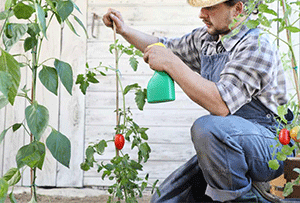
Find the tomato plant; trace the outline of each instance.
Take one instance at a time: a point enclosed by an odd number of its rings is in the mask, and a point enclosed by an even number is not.
[[[105,71],[114,71],[117,77],[118,86],[122,95],[122,108],[118,108],[118,100],[116,109],[117,115],[117,124],[115,128],[115,137],[111,140],[101,140],[100,142],[90,144],[86,150],[85,154],[86,156],[84,161],[81,165],[82,170],[87,171],[94,167],[97,167],[97,171],[102,173],[102,179],[107,178],[115,183],[109,186],[108,192],[112,195],[109,198],[108,202],[113,202],[117,198],[117,202],[124,199],[127,202],[138,202],[136,197],[142,197],[142,193],[149,184],[148,182],[149,174],[144,177],[139,177],[139,172],[143,170],[143,166],[142,164],[147,162],[150,156],[151,148],[147,142],[148,138],[147,132],[148,128],[141,127],[133,120],[130,108],[126,106],[126,95],[131,91],[135,91],[135,101],[139,110],[143,110],[146,100],[147,90],[136,83],[129,85],[124,88],[120,80],[120,70],[117,68],[113,68],[110,66],[104,66],[101,61],[98,67],[92,68],[86,63],[86,73],[77,76],[76,84],[78,84],[83,94],[86,94],[87,89],[91,83],[99,83],[99,76],[105,77],[106,75]],[[115,43],[110,45],[109,50],[112,55],[114,52],[118,52],[117,62],[124,53],[130,56],[129,62],[133,70],[136,71],[138,67],[138,62],[137,57],[141,57],[142,53],[133,46],[126,47],[115,39]],[[102,162],[98,163],[95,158],[95,154],[102,155],[105,151],[106,147],[108,147],[108,142],[114,142],[116,149],[116,155],[107,163]],[[137,149],[137,160],[132,159],[128,153],[123,153],[125,140],[131,144],[131,149]],[[159,191],[156,186],[158,179],[152,185],[152,192],[156,189],[159,195]]]

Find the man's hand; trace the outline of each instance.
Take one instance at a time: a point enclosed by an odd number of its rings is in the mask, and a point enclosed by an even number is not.
[[[113,27],[113,22],[115,23],[116,27],[116,31],[117,33],[122,35],[125,31],[126,26],[122,17],[121,13],[119,11],[109,8],[107,12],[103,17],[103,23],[108,27],[114,28]]]
[[[158,71],[164,71],[168,72],[171,71],[172,68],[175,64],[176,66],[176,61],[182,61],[169,49],[165,48],[161,46],[154,45],[154,46],[146,48],[144,53],[144,57],[143,58],[145,62],[149,64],[150,68],[151,68]]]

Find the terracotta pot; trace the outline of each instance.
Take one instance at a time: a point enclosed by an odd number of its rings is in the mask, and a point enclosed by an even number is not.
[[[299,175],[297,172],[293,171],[294,168],[300,168],[300,158],[299,156],[297,157],[292,157],[287,159],[284,163],[284,178],[288,181],[286,182],[291,182],[291,181],[296,179]],[[287,197],[285,198],[300,198],[300,185],[298,186],[294,186],[293,189],[293,193]]]

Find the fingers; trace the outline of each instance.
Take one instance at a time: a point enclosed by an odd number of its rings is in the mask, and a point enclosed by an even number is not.
[[[107,12],[103,17],[103,23],[108,27],[113,27],[113,22],[115,22],[116,26],[119,27],[121,26],[121,22],[123,22],[123,20],[122,16],[120,12],[113,9],[109,8]]]
[[[146,48],[144,52],[144,54],[143,58],[146,63],[149,63],[149,52],[148,52],[150,48]]]

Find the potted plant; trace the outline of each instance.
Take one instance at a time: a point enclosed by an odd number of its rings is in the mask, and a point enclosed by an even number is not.
[[[245,22],[249,28],[259,26],[267,33],[274,37],[280,50],[287,50],[282,55],[282,61],[287,75],[292,77],[292,79],[295,91],[291,93],[289,102],[285,105],[278,107],[278,121],[282,123],[282,125],[278,130],[276,139],[278,142],[276,146],[271,146],[274,148],[273,159],[269,163],[270,167],[276,171],[279,167],[279,161],[284,161],[284,176],[287,181],[284,188],[283,196],[287,198],[300,198],[300,118],[299,114],[300,100],[300,94],[298,64],[295,52],[295,48],[300,45],[295,44],[293,39],[300,30],[297,26],[299,22],[300,1],[272,0],[267,0],[264,2],[256,0],[250,0],[247,6],[249,13],[252,13],[256,8],[259,11],[257,17],[246,22]],[[289,108],[294,113],[294,118],[292,122],[287,122],[286,117]],[[296,157],[289,157],[295,153]],[[278,28],[274,31],[273,27]]]

